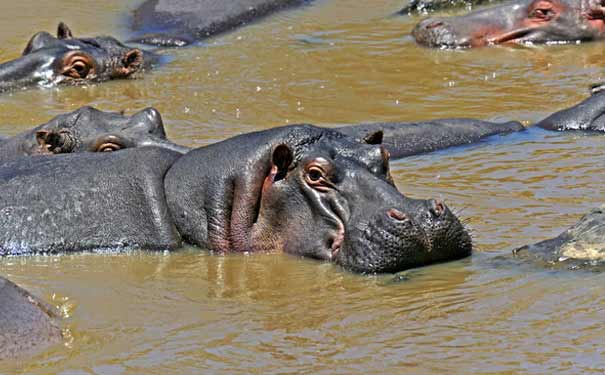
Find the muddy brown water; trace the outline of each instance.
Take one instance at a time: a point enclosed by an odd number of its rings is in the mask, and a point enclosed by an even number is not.
[[[329,264],[280,255],[215,256],[194,248],[172,254],[144,253],[0,259],[0,273],[60,307],[65,317],[65,344],[26,362],[0,364],[0,374],[363,374],[370,373],[433,374],[584,374],[605,372],[604,275],[600,273],[556,271],[514,264],[506,260],[512,248],[556,235],[592,207],[605,201],[604,137],[536,131],[493,139],[483,144],[394,161],[392,170],[399,188],[412,197],[442,197],[467,220],[475,236],[476,254],[465,260],[414,270],[395,276],[355,276]],[[288,12],[212,40],[199,47],[163,52],[172,61],[143,79],[83,87],[25,91],[0,96],[0,134],[15,134],[55,115],[86,105],[131,112],[153,105],[163,113],[170,138],[191,146],[203,145],[240,133],[288,123],[305,122],[328,125],[374,121],[395,121],[460,116],[497,120],[519,119],[528,123],[585,98],[588,85],[605,77],[603,43],[533,48],[489,48],[473,51],[441,51],[418,48],[407,34],[418,19],[387,16],[403,5],[400,0],[324,0],[300,10]],[[67,21],[77,35],[110,34],[127,37],[127,15],[137,1],[44,1],[0,2],[0,61],[17,56],[35,30],[53,30],[59,21]]]

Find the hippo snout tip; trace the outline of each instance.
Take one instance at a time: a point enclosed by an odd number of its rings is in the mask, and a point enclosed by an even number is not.
[[[459,40],[455,35],[453,27],[446,19],[440,18],[426,18],[418,23],[411,32],[417,43],[428,47],[447,48],[458,48],[468,46],[468,40]]]

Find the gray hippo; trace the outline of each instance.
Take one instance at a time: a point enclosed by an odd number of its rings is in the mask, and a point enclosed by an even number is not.
[[[605,92],[602,83],[591,87],[591,96],[578,104],[566,109],[556,112],[537,123],[536,126],[549,130],[560,131],[571,131],[573,130],[582,131],[605,132]]]
[[[0,92],[35,86],[76,85],[85,83],[132,77],[134,74],[150,68],[156,62],[157,58],[155,54],[135,48],[127,47],[113,37],[103,36],[88,38],[74,38],[72,32],[64,23],[59,23],[56,37],[46,32],[39,32],[32,37],[23,52],[22,56],[14,60],[0,64]]]
[[[362,142],[333,130],[298,124],[238,136],[185,154],[157,147],[134,148],[110,153],[84,153],[20,158],[0,164],[0,252],[5,255],[127,249],[174,250],[186,243],[217,252],[243,252],[276,251],[333,262],[355,272],[368,273],[395,272],[409,268],[465,257],[472,252],[471,238],[458,219],[442,201],[407,198],[399,192],[390,178],[388,152],[380,143],[382,137],[380,132],[363,137]]]
[[[61,330],[58,325],[59,315],[55,308],[47,304],[5,278],[0,276],[0,361],[20,359],[31,356],[61,342],[62,338]]]
[[[281,10],[302,5],[312,0],[147,0],[135,10],[131,29],[141,35],[131,41],[160,46],[184,46],[233,29],[247,24],[255,20]]]
[[[506,0],[411,0],[399,11],[395,14],[402,15],[425,14],[437,11],[460,8],[465,8],[469,10],[477,6],[498,3]]]
[[[114,151],[126,148],[152,145],[171,149],[178,152],[185,153],[189,148],[175,144],[167,140],[163,122],[160,114],[155,108],[147,108],[138,112],[131,116],[125,116],[120,113],[101,111],[91,107],[82,107],[75,111],[57,116],[46,123],[8,139],[0,140],[0,161],[27,155],[57,154],[79,152],[103,152]]]
[[[506,43],[535,43],[590,41],[605,38],[605,13],[602,4],[595,0],[514,0],[505,4],[486,9],[479,10],[462,16],[439,18],[429,18],[422,21],[413,29],[412,34],[419,44],[430,47],[447,48],[461,48],[476,47]]]

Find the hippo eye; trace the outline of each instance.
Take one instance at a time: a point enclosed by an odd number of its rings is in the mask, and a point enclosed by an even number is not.
[[[552,8],[548,6],[547,6],[536,8],[530,13],[530,17],[548,21],[554,17],[555,13]]]
[[[316,167],[312,167],[308,172],[308,176],[311,181],[314,182],[319,182],[323,177],[323,173],[320,169]]]
[[[107,142],[109,143],[104,143],[98,146],[96,150],[96,152],[108,152],[117,151],[121,149],[123,147],[120,145],[115,143]]]
[[[64,65],[62,73],[65,76],[76,79],[85,79],[90,75],[93,70],[92,61],[88,56],[82,54],[74,53],[66,56],[64,60]]]

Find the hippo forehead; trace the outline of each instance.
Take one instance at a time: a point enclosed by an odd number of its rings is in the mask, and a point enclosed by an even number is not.
[[[372,168],[377,164],[381,164],[385,162],[380,145],[371,145],[362,143],[352,138],[336,132],[326,132],[316,137],[310,138],[306,142],[299,144],[294,153],[294,159],[296,162],[303,161],[320,157],[344,165],[356,165],[364,167],[368,169]]]

